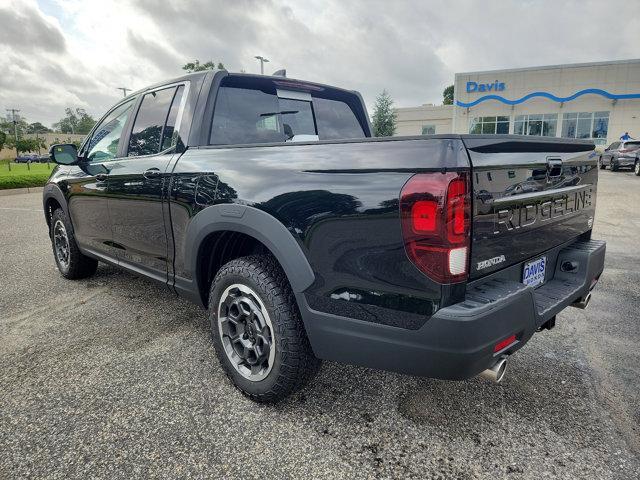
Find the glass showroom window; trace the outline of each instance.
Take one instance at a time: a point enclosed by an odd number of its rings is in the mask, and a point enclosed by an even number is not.
[[[553,137],[556,136],[558,118],[557,114],[533,114],[531,115],[520,115],[515,117],[514,126],[514,134],[520,135],[549,136]]]
[[[508,116],[491,116],[489,117],[476,117],[472,119],[469,130],[470,134],[509,134],[509,122],[510,120]]]
[[[433,135],[436,133],[436,129],[435,125],[429,125],[431,124],[427,125],[423,125],[422,128],[422,135]]]
[[[593,139],[596,145],[600,145],[605,144],[608,131],[609,112],[580,112],[578,113],[567,113],[563,114],[562,136],[568,138]]]

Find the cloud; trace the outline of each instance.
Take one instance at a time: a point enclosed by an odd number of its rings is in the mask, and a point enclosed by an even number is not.
[[[0,56],[5,67],[0,77],[0,108],[20,108],[30,121],[57,122],[66,107],[82,107],[97,117],[121,97],[117,87],[138,88],[180,75],[183,63],[195,60],[221,62],[231,71],[259,72],[259,64],[253,57],[262,54],[271,60],[265,67],[267,74],[285,67],[289,76],[359,90],[370,108],[378,94],[386,87],[399,107],[441,102],[443,88],[453,82],[454,72],[631,58],[636,55],[637,31],[635,19],[640,18],[640,1],[612,0],[607,5],[608,11],[615,11],[616,35],[607,35],[602,28],[602,2],[595,0],[558,2],[554,0],[526,1],[486,0],[482,2],[443,0],[422,1],[342,0],[163,0],[41,0],[15,0],[0,8]]]
[[[34,4],[18,2],[14,2],[0,5],[0,44],[10,45],[16,51],[27,53],[42,51],[52,54],[64,54],[66,47],[65,37],[57,25],[45,18]]]

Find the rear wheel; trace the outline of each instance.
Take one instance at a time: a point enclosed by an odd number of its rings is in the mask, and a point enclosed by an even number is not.
[[[611,158],[610,163],[610,167],[611,171],[618,171],[618,166],[616,162],[615,162],[613,158]]]
[[[62,276],[68,279],[79,279],[89,277],[95,273],[98,265],[98,261],[81,253],[76,243],[72,227],[68,218],[64,211],[58,207],[52,214],[50,225],[50,235],[55,261],[58,269]]]
[[[253,255],[232,260],[221,268],[211,286],[209,301],[209,314],[212,336],[218,359],[227,375],[238,389],[255,401],[273,403],[283,399],[308,383],[318,370],[321,362],[313,354],[291,289],[284,273],[277,262],[271,256]]]
[[[636,176],[640,176],[640,159],[637,158],[635,162],[634,168],[634,172]]]

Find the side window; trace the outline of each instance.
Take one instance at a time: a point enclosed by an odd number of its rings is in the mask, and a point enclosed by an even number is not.
[[[214,111],[210,141],[214,145],[246,144],[257,143],[284,142],[287,138],[278,119],[279,110],[278,99],[276,95],[261,90],[231,87],[220,87],[218,91]]]
[[[171,146],[179,102],[175,111],[172,107],[172,103],[177,89],[173,87],[146,93],[143,98],[136,116],[129,141],[128,152],[128,156],[150,155],[159,153],[164,143],[163,134],[165,134],[171,139],[168,141]],[[169,133],[169,129],[165,129],[165,125],[169,123],[169,117],[173,114],[172,124]]]
[[[616,142],[612,143],[609,147],[609,150],[613,150],[617,149],[620,144],[620,142]]]
[[[100,123],[94,131],[93,135],[89,141],[86,148],[87,153],[86,158],[90,161],[102,161],[112,159],[117,156],[118,148],[123,128],[135,102],[132,99],[127,102],[120,105],[111,111]]]

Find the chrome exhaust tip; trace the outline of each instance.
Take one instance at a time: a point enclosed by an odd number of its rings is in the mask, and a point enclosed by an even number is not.
[[[585,309],[589,303],[591,298],[591,292],[588,293],[588,294],[579,300],[573,303],[571,306],[581,309]]]
[[[491,367],[485,370],[478,375],[487,380],[491,381],[495,383],[500,383],[504,376],[506,372],[507,364],[507,357],[502,357]]]

